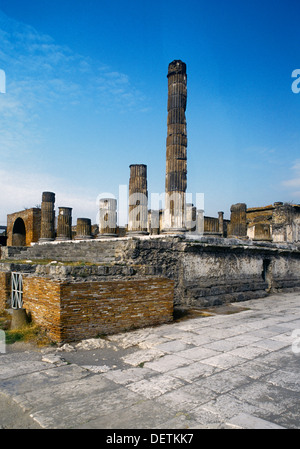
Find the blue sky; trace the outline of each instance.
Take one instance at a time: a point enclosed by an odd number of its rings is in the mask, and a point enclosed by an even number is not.
[[[6,94],[0,93],[0,225],[6,225],[6,214],[40,204],[42,191],[56,192],[56,206],[72,207],[74,224],[77,217],[90,217],[95,224],[97,213],[97,198],[105,193],[112,193],[118,198],[120,186],[128,185],[130,164],[141,163],[148,164],[148,193],[164,193],[167,122],[167,66],[173,59],[181,59],[187,64],[188,82],[187,126],[188,134],[188,190],[194,202],[196,193],[204,193],[206,215],[215,216],[222,210],[229,219],[231,203],[244,202],[250,207],[267,205],[279,201],[300,203],[300,95],[292,92],[292,72],[300,67],[299,28],[300,4],[294,0],[276,1],[229,1],[109,0],[0,0],[0,69],[6,73]]]

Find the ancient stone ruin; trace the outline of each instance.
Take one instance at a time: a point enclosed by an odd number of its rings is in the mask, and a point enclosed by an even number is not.
[[[165,202],[164,210],[148,210],[147,166],[143,164],[130,164],[129,182],[128,223],[125,227],[119,226],[117,218],[118,204],[115,198],[102,198],[99,202],[99,223],[93,224],[89,218],[78,218],[75,226],[72,222],[73,208],[59,206],[57,218],[55,212],[56,195],[52,192],[43,192],[41,206],[7,215],[7,235],[2,241],[0,267],[0,309],[8,309],[16,304],[25,309],[32,319],[43,327],[54,341],[64,342],[169,322],[173,319],[173,309],[203,308],[255,298],[262,298],[270,293],[300,288],[300,205],[277,202],[264,207],[250,208],[244,203],[233,204],[230,211],[230,220],[224,219],[224,211],[219,211],[216,217],[209,217],[192,203],[186,203],[187,175],[187,134],[186,127],[187,83],[186,64],[176,59],[168,65],[168,81]]]
[[[166,160],[166,188],[164,218],[164,232],[186,232],[185,213],[185,198],[187,183],[187,142],[186,119],[185,115],[187,100],[187,85],[186,64],[180,61],[174,61],[169,64],[168,75],[168,100],[167,137]]]
[[[148,201],[147,178],[147,166],[142,164],[137,164],[135,165],[130,165],[129,195],[129,204],[128,235],[138,234],[139,235],[147,233],[148,215]]]

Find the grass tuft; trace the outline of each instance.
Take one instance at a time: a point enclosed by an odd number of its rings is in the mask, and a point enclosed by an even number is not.
[[[15,329],[10,329],[11,319],[11,315],[5,311],[0,313],[0,329],[5,331],[5,344],[11,344],[19,342],[31,343],[39,347],[54,344],[49,338],[44,330],[39,326],[35,323],[30,323],[21,328]]]

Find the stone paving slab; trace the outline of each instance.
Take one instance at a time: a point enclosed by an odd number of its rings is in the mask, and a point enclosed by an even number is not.
[[[100,376],[90,376],[83,379],[77,379],[59,383],[53,389],[53,385],[41,389],[39,388],[35,388],[30,391],[18,396],[17,403],[25,410],[30,412],[39,410],[43,408],[52,408],[64,403],[74,402],[78,402],[86,397],[96,397],[101,396],[105,393],[110,392],[111,389],[115,388],[115,385],[108,380]]]
[[[221,371],[220,368],[205,364],[200,361],[193,362],[193,360],[189,365],[183,366],[177,368],[169,371],[169,375],[183,380],[188,383],[192,383],[199,378],[203,379],[210,376],[215,373]]]
[[[184,385],[184,381],[165,374],[159,374],[161,375],[154,376],[148,379],[144,379],[127,385],[127,388],[132,391],[144,396],[148,399],[152,399],[160,396],[171,391],[176,390],[176,394],[178,394],[178,389]]]
[[[231,315],[216,314],[110,336],[105,339],[90,339],[76,344],[40,350],[26,346],[19,350],[17,344],[7,346],[7,354],[0,354],[0,428],[19,428],[81,429],[261,429],[300,428],[300,356],[295,339],[300,338],[294,331],[300,329],[300,293],[295,292],[275,295],[245,302],[242,307],[233,303],[232,308],[240,311]]]
[[[89,374],[86,370],[76,365],[50,366],[48,363],[45,370],[39,370],[25,374],[22,371],[19,376],[14,371],[14,375],[2,381],[1,382],[1,387],[4,392],[12,397],[17,398],[18,396],[23,397],[23,395],[32,391],[34,385],[34,390],[39,392],[45,388],[50,388],[54,385],[56,392],[60,384],[64,384],[70,382],[75,382],[88,376]]]
[[[144,397],[138,395],[123,387],[118,387],[113,390],[103,391],[90,395],[80,395],[79,399],[68,400],[60,399],[55,405],[48,407],[41,405],[40,409],[30,413],[30,416],[39,423],[42,427],[54,429],[57,428],[77,428],[83,424],[100,417],[104,416],[108,413],[122,414],[127,413],[127,409],[131,407],[144,399]]]
[[[246,427],[249,429],[257,429],[255,430],[262,429],[272,430],[277,429],[284,429],[283,427],[259,418],[249,415],[245,413],[242,413],[238,415],[229,420],[229,424],[230,424],[235,427],[242,429]]]
[[[166,428],[170,428],[168,421],[174,419],[174,411],[168,407],[162,405],[151,400],[143,399],[124,409],[123,413],[110,412],[98,417],[78,426],[77,429],[136,429],[137,427],[136,422],[147,422],[147,428],[155,428],[159,422],[166,423]],[[181,420],[181,424],[185,425],[185,420]]]

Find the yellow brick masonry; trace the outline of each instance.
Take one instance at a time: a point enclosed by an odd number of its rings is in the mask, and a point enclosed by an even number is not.
[[[24,308],[31,313],[33,320],[47,330],[50,337],[56,342],[69,342],[97,336],[103,334],[110,334],[126,330],[159,324],[171,321],[173,316],[174,282],[166,278],[150,277],[146,279],[81,282],[71,282],[57,281],[45,278],[24,276],[24,292],[23,296]]]
[[[36,277],[29,277],[23,276],[23,306],[30,315],[34,321],[48,332],[50,337],[55,341],[60,341],[61,331],[61,319],[60,314],[61,310],[60,299],[61,284],[59,281],[55,281],[48,279]]]

